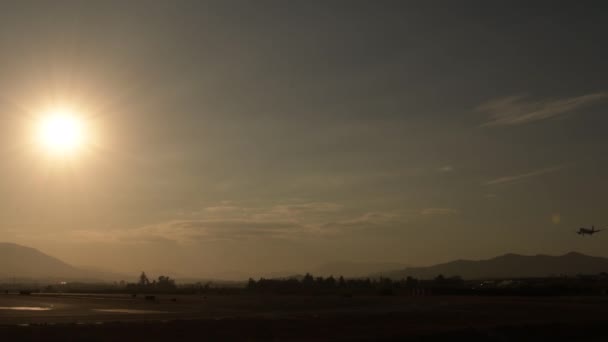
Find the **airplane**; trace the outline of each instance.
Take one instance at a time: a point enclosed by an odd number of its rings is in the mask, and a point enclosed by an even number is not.
[[[582,227],[577,231],[577,234],[584,236],[585,235],[592,235],[595,233],[602,231],[601,229],[597,229],[597,231],[593,225],[591,229],[590,229]]]

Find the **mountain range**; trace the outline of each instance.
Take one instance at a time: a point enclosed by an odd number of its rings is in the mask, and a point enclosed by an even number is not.
[[[388,262],[361,262],[339,261],[322,264],[314,271],[314,275],[317,275],[326,277],[332,275],[334,276],[339,275],[346,277],[364,277],[374,273],[389,270],[395,270],[402,269],[408,266],[408,265],[402,263]]]
[[[431,279],[441,274],[445,277],[458,276],[468,279],[513,278],[554,276],[585,274],[597,274],[608,271],[608,258],[589,256],[575,252],[571,252],[560,256],[539,255],[529,256],[514,254],[508,254],[485,260],[458,260],[426,267],[408,267],[402,268],[401,264],[389,263],[371,263],[365,264],[346,262],[327,264],[320,267],[317,274],[326,276],[332,274],[336,276],[343,275],[347,277],[380,276],[396,279],[401,279],[410,276],[420,279]],[[0,243],[0,281],[8,279],[19,279],[87,281],[113,280],[128,279],[133,278],[116,273],[75,267],[56,258],[43,253],[36,249],[11,243]]]
[[[485,260],[458,260],[426,267],[410,267],[399,270],[379,273],[375,275],[397,279],[401,279],[409,276],[420,279],[431,279],[441,275],[445,277],[458,276],[467,279],[512,278],[539,277],[586,274],[597,274],[608,271],[608,258],[590,256],[575,252],[571,252],[560,256],[538,255],[530,256],[514,254],[508,254]]]
[[[57,280],[86,281],[115,280],[119,279],[121,275],[109,272],[78,268],[68,264],[56,258],[43,253],[36,249],[12,243],[0,243],[0,280],[5,279]]]

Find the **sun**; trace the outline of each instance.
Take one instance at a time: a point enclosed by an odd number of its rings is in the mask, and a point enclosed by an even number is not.
[[[65,156],[72,155],[84,146],[86,138],[84,121],[78,115],[67,109],[58,109],[50,112],[40,118],[38,124],[36,136],[38,142],[44,150],[50,154],[57,156]]]

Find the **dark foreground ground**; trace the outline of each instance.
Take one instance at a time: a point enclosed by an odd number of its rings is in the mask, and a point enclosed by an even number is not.
[[[71,341],[168,341],[194,340],[198,341],[237,340],[308,340],[323,341],[346,340],[385,340],[440,341],[463,339],[467,341],[608,341],[608,297],[457,297],[439,296],[425,297],[371,296],[367,297],[255,295],[209,296],[158,296],[154,302],[128,296],[68,295],[21,295],[0,295],[0,340]]]

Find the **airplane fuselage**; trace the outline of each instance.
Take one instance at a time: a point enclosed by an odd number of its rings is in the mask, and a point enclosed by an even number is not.
[[[596,230],[592,225],[592,227],[591,229],[585,228],[580,228],[577,232],[577,234],[584,236],[585,235],[594,235],[592,234],[602,231],[600,230]]]

